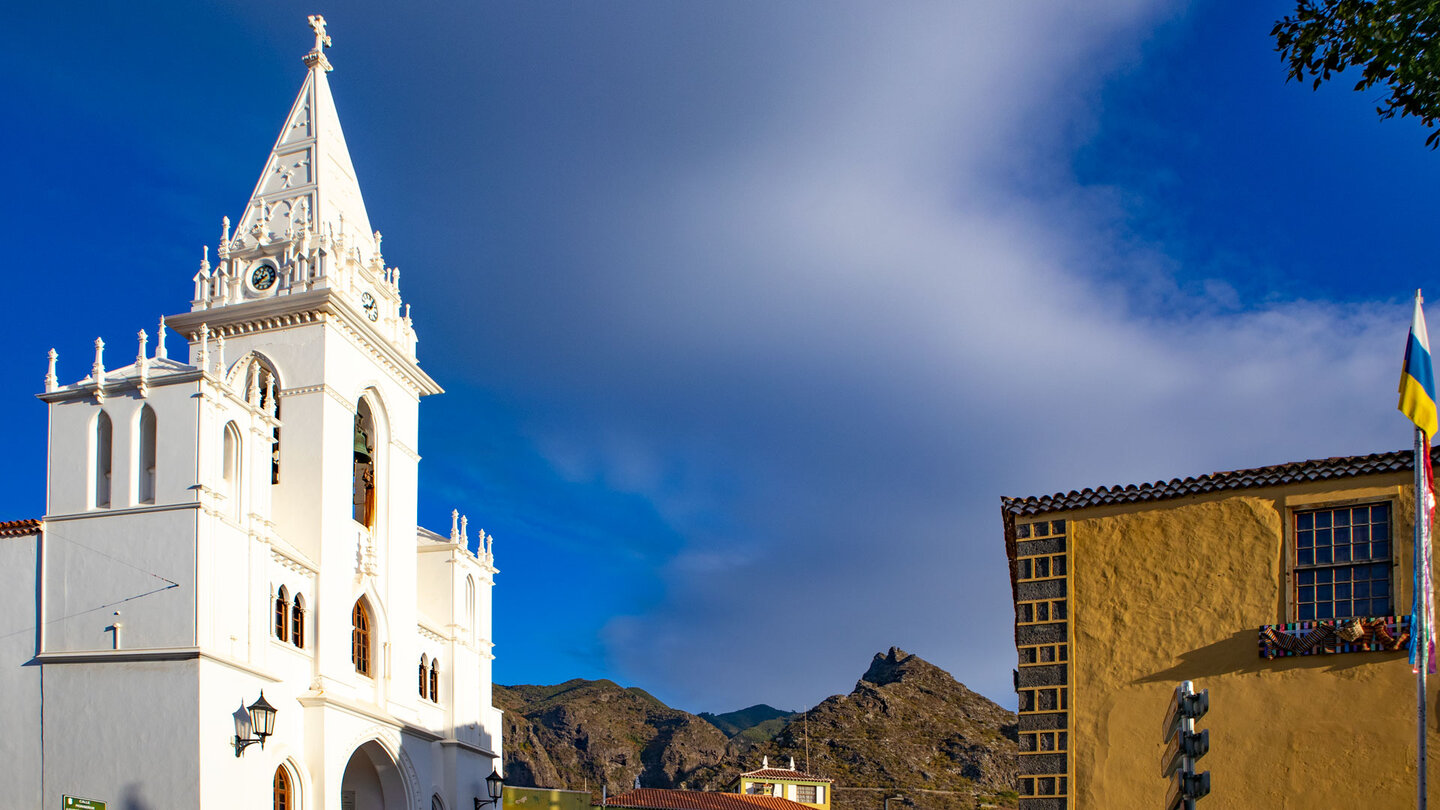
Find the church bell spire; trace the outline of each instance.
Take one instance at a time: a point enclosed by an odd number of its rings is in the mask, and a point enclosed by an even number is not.
[[[324,51],[331,43],[323,16],[311,15],[308,19],[315,36],[314,47],[302,57],[309,71],[272,149],[245,210],[227,247],[227,254],[298,243],[313,237],[327,247],[336,246],[332,252],[353,252],[357,261],[367,264],[379,253],[326,74],[334,70]]]
[[[205,264],[195,276],[191,313],[214,312],[204,317],[213,327],[255,315],[257,301],[270,301],[263,309],[271,316],[323,305],[350,318],[354,326],[402,353],[409,362],[415,362],[417,337],[399,288],[399,268],[384,265],[379,232],[372,227],[327,77],[333,69],[325,51],[332,41],[323,17],[313,14],[307,19],[314,34],[314,45],[303,57],[307,74],[272,147],[243,213],[231,229],[231,219],[224,219],[214,267]]]

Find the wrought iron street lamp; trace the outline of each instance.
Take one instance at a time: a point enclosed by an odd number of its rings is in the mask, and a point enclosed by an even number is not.
[[[233,744],[238,758],[247,746],[259,742],[263,750],[265,739],[273,734],[276,711],[264,698],[262,689],[259,699],[247,708],[242,704],[234,715],[236,734]]]
[[[492,769],[491,775],[486,778],[486,788],[490,798],[487,802],[477,797],[473,799],[474,805],[474,810],[479,810],[485,805],[497,803],[501,797],[503,789],[503,779],[496,770]]]

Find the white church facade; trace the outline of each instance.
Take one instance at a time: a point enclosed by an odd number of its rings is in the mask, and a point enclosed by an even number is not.
[[[95,806],[133,810],[242,807],[281,810],[501,810],[488,778],[501,767],[500,713],[491,704],[491,591],[496,573],[490,537],[471,539],[458,514],[444,535],[417,526],[419,399],[442,391],[417,363],[415,334],[396,269],[385,266],[379,233],[372,230],[329,88],[324,20],[312,17],[317,42],[304,61],[309,70],[243,214],[195,274],[189,311],[163,320],[153,346],[141,331],[137,356],[114,364],[100,340],[84,379],[65,384],[53,350],[41,398],[49,408],[47,500],[43,519],[0,523],[0,610],[17,632],[0,633],[0,808]],[[167,356],[167,330],[188,342],[186,358]]]

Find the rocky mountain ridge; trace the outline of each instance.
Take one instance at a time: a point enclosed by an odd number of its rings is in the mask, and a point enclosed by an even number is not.
[[[807,712],[792,715],[764,706],[703,718],[668,706],[642,689],[621,687],[609,681],[572,680],[555,686],[495,686],[495,704],[504,711],[505,774],[509,784],[587,790],[599,798],[602,784],[613,793],[635,786],[713,790],[730,789],[739,773],[759,767],[763,756],[778,764],[793,756],[800,769],[835,779],[833,810],[871,810],[886,796],[901,796],[913,806],[936,810],[963,810],[983,805],[1013,807],[1017,754],[1016,716],[965,687],[939,667],[893,647],[875,657],[850,694],[832,696]]]
[[[701,712],[697,716],[715,726],[731,738],[742,735],[759,742],[771,738],[783,728],[785,722],[798,714],[780,710],[765,704],[757,704],[741,710],[719,714]]]

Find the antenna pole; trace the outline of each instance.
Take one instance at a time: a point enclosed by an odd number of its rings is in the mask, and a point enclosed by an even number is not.
[[[807,774],[811,772],[810,767],[808,736],[808,713],[809,709],[807,708],[804,713],[803,718],[803,723],[805,750],[805,771]]]

